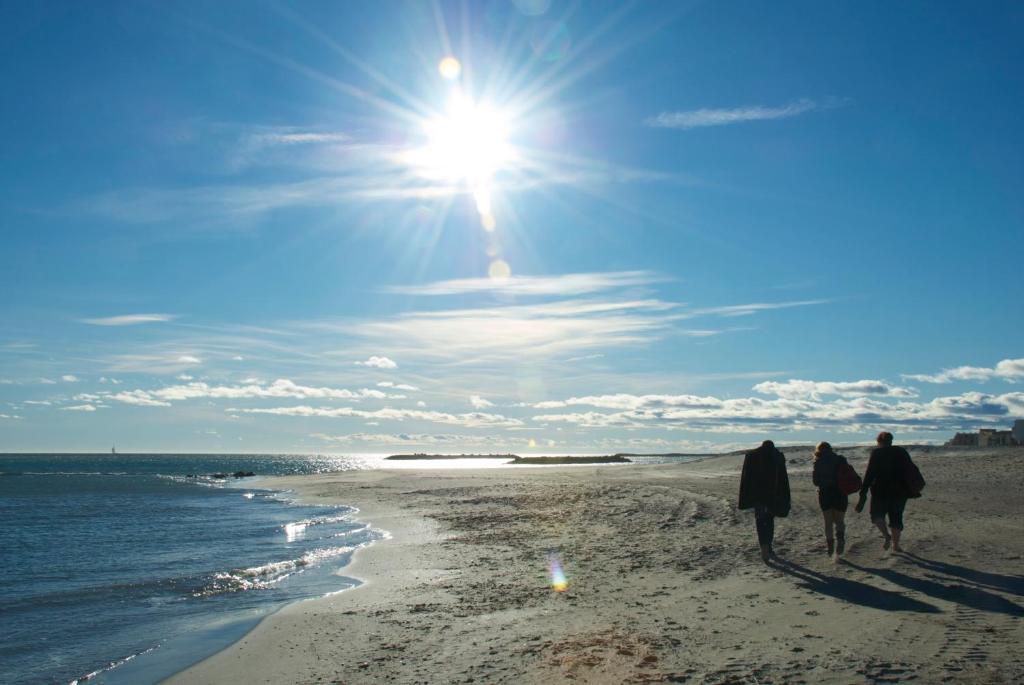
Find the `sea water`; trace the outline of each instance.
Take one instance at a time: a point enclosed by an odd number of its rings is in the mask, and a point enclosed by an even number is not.
[[[11,455],[0,455],[0,665],[0,683],[96,683],[141,685],[158,682],[238,640],[261,619],[283,604],[345,590],[359,582],[342,574],[354,550],[386,535],[359,522],[357,512],[345,506],[312,506],[260,486],[260,476],[307,474],[374,468],[490,468],[506,466],[503,459],[460,459],[429,461],[386,461],[383,455]],[[210,478],[238,471],[254,471],[257,478]],[[674,458],[640,457],[634,463],[666,463]]]
[[[243,470],[265,475],[308,473],[364,467],[367,463],[316,457],[147,455],[142,456],[0,455],[0,681],[7,683],[154,683],[231,644],[267,614],[285,603],[348,589],[359,582],[339,574],[355,550],[385,535],[360,523],[352,507],[301,505],[284,494],[259,487],[259,478],[210,478],[210,474]]]

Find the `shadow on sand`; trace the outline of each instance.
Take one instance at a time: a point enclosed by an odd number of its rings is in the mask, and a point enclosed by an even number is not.
[[[890,568],[877,568],[860,566],[847,560],[847,565],[863,572],[873,574],[892,583],[936,599],[958,604],[980,611],[1000,613],[1016,617],[1024,616],[1024,608],[1013,602],[992,592],[975,587],[969,587],[958,583],[948,585],[924,578],[913,577]]]
[[[788,560],[776,559],[774,564],[778,569],[800,581],[801,585],[811,591],[831,596],[844,601],[868,607],[889,611],[904,611],[924,613],[940,613],[937,606],[906,596],[902,593],[880,589],[868,584],[848,579],[822,574]]]
[[[903,552],[902,557],[925,570],[958,578],[971,584],[991,590],[1001,591],[1019,596],[1024,596],[1024,576],[1003,575],[948,563],[931,560],[909,552]]]

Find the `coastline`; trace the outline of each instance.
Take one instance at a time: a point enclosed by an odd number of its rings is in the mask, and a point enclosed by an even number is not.
[[[784,562],[770,569],[757,562],[751,516],[735,510],[735,489],[742,456],[725,455],[677,465],[580,468],[368,471],[272,479],[267,487],[290,490],[306,501],[334,500],[359,508],[358,519],[393,535],[357,552],[344,571],[365,584],[332,596],[291,604],[263,620],[239,642],[165,681],[171,683],[318,682],[463,682],[514,683],[791,681],[842,683],[877,679],[961,682],[1010,682],[1024,676],[1024,665],[1013,646],[1024,638],[1023,520],[1021,503],[990,496],[1000,488],[1024,488],[1015,466],[1022,453],[930,449],[913,452],[929,483],[924,497],[909,504],[905,556],[884,553],[866,515],[848,514],[848,558],[836,565],[825,558],[806,449],[787,451],[794,492],[793,514],[778,523],[777,546]],[[546,575],[551,558],[558,557],[568,577],[568,591],[554,592]],[[843,451],[863,474],[863,447]]]
[[[416,566],[414,549],[425,542],[439,539],[438,526],[426,518],[410,518],[395,505],[371,496],[361,498],[355,494],[336,497],[326,496],[322,489],[340,481],[352,483],[356,487],[364,487],[391,472],[366,470],[311,476],[277,476],[260,478],[260,487],[278,491],[288,491],[301,501],[317,504],[342,504],[356,508],[353,519],[387,533],[386,537],[354,551],[349,563],[337,572],[358,580],[361,584],[323,597],[305,599],[286,605],[264,617],[235,643],[160,682],[164,683],[289,682],[299,679],[303,658],[291,659],[290,655],[282,654],[283,662],[276,657],[270,671],[263,659],[253,660],[253,656],[281,647],[280,633],[301,631],[310,619],[318,615],[351,612],[386,601],[389,588],[407,585],[426,578],[426,572]],[[395,475],[406,475],[409,471],[398,471]]]

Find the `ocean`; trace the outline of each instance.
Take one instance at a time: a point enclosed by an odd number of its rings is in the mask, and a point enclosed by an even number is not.
[[[503,466],[503,460],[477,459],[405,462],[385,461],[382,455],[325,456],[297,455],[38,455],[0,454],[0,558],[0,680],[4,683],[91,683],[143,685],[159,681],[236,642],[262,618],[284,604],[346,590],[360,582],[343,574],[354,550],[388,535],[361,523],[353,507],[301,504],[285,493],[261,487],[261,476],[309,474],[373,468],[473,468]],[[211,478],[211,474],[239,472],[256,472],[253,478]],[[654,457],[634,459],[640,463],[661,463],[675,459]]]
[[[0,558],[5,580],[0,584],[0,681],[7,683],[154,683],[233,643],[271,611],[290,602],[340,591],[359,583],[341,574],[354,550],[386,535],[359,522],[357,512],[350,507],[300,505],[284,494],[259,487],[259,478],[213,479],[209,474],[251,470],[261,475],[303,474],[367,467],[367,460],[297,456],[87,455],[0,455]]]

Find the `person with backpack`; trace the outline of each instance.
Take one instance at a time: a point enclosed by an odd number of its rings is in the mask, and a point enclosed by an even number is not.
[[[754,509],[755,523],[762,561],[767,565],[774,554],[773,546],[775,517],[787,517],[791,503],[790,490],[785,458],[782,452],[777,449],[771,440],[765,440],[760,447],[745,455],[741,476],[738,509]]]
[[[823,514],[827,553],[829,557],[842,555],[845,550],[845,513],[848,507],[848,495],[844,488],[848,489],[851,478],[856,480],[853,491],[859,489],[860,479],[844,457],[834,452],[830,444],[823,441],[818,444],[814,454],[812,477],[813,483],[818,489],[818,501]]]
[[[903,515],[907,499],[913,496],[919,496],[924,483],[905,448],[893,446],[893,433],[882,431],[877,436],[877,447],[872,450],[855,510],[859,513],[863,510],[867,493],[871,492],[870,514],[872,522],[877,526],[884,538],[883,549],[888,550],[892,545],[893,551],[901,552],[900,539],[904,528]],[[921,481],[908,484],[908,478]],[[888,528],[885,522],[888,517]]]

